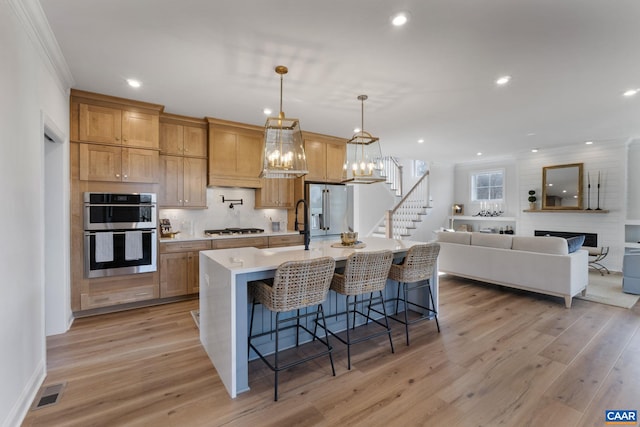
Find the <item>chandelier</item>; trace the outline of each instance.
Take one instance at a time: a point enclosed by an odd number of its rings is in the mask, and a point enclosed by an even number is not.
[[[276,73],[280,75],[280,109],[278,117],[269,117],[266,122],[265,127],[264,140],[263,169],[259,177],[268,178],[295,178],[303,176],[308,173],[306,159],[303,144],[302,135],[298,119],[286,118],[282,108],[282,97],[283,77],[288,71],[287,67],[280,65],[275,68]]]
[[[358,183],[368,184],[378,182],[385,181],[385,177],[382,176],[382,156],[380,146],[379,139],[364,130],[364,101],[368,99],[368,95],[359,95],[357,99],[361,101],[361,126],[359,131],[347,142],[346,151],[346,160],[343,169],[343,177],[342,182],[355,184]]]

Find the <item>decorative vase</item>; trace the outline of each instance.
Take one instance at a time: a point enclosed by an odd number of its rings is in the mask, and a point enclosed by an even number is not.
[[[536,210],[536,203],[534,202],[529,202],[529,209],[532,210]]]

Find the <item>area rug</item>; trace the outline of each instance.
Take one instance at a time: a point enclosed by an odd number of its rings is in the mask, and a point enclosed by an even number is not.
[[[627,294],[622,292],[622,275],[619,273],[614,273],[602,275],[599,272],[589,271],[589,283],[587,289],[587,294],[583,296],[579,294],[575,297],[580,299],[629,309],[635,305],[640,297],[640,295]]]
[[[192,309],[191,314],[196,325],[199,329],[199,310],[193,310]]]

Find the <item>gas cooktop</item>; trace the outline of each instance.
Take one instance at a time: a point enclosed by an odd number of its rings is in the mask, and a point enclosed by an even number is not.
[[[255,228],[226,228],[224,229],[219,229],[205,230],[204,233],[207,236],[230,235],[249,234],[254,234],[263,233],[265,229]]]

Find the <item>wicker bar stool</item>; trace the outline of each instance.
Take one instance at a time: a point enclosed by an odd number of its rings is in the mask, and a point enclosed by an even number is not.
[[[439,243],[430,243],[412,246],[408,251],[402,264],[393,264],[390,269],[388,278],[398,282],[397,296],[395,299],[396,307],[394,316],[390,316],[390,318],[405,325],[406,339],[406,344],[409,345],[409,325],[430,318],[428,314],[433,313],[436,322],[438,333],[440,329],[431,287],[430,279],[434,271],[439,253],[440,247]],[[431,303],[431,307],[427,307],[417,303],[412,302],[408,300],[408,293],[425,288]],[[416,319],[409,320],[408,315],[409,307],[416,307],[423,310],[423,315]],[[400,300],[404,303],[404,319],[397,318]],[[399,296],[402,287],[403,297]]]
[[[394,353],[394,349],[382,291],[386,285],[386,281],[393,258],[392,251],[363,252],[355,252],[348,257],[343,274],[335,273],[331,283],[331,289],[338,293],[346,296],[346,340],[329,330],[331,334],[347,346],[348,362],[348,369],[351,370],[351,345],[386,334],[388,335],[392,353]],[[383,327],[381,331],[355,339],[351,339],[349,330],[355,327],[357,313],[366,318],[368,322],[373,322]],[[371,307],[382,305],[384,323],[370,317]],[[366,314],[357,309],[357,296],[369,294],[368,300],[362,300],[361,304],[368,302]],[[349,323],[350,313],[353,313],[353,325]],[[376,297],[372,296],[376,291],[380,295]],[[353,302],[349,301],[353,296]],[[345,314],[340,313],[333,316]]]
[[[261,281],[249,282],[248,289],[253,301],[252,307],[248,341],[249,345],[275,374],[274,401],[278,401],[278,372],[322,356],[329,355],[333,376],[335,376],[335,371],[330,343],[322,303],[326,298],[335,268],[335,260],[329,256],[307,260],[285,262],[277,268],[272,284]],[[322,351],[283,365],[279,361],[279,332],[296,327],[296,348],[299,344],[299,331],[303,330],[322,343],[327,348]],[[261,304],[271,311],[276,313],[274,330],[252,335],[255,308],[257,304]],[[253,345],[252,340],[256,338],[275,333],[275,351],[273,364]],[[300,323],[300,319],[315,315],[314,330],[312,331]],[[323,339],[316,334],[320,316],[325,334]],[[281,319],[280,314],[296,311],[296,315]],[[307,310],[304,314],[299,313],[301,308],[316,306],[314,311]],[[289,326],[280,327],[288,322]]]

